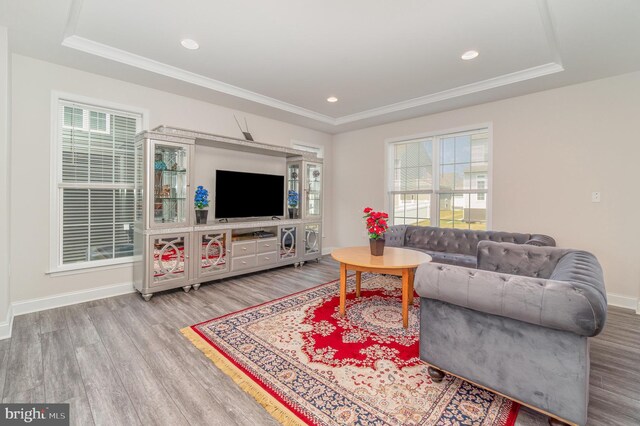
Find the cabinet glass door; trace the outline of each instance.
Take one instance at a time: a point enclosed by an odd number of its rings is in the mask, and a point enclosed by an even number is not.
[[[153,187],[153,205],[151,223],[153,225],[171,224],[175,225],[186,224],[188,220],[188,200],[190,194],[187,193],[188,185],[188,147],[168,144],[154,143],[152,147]]]
[[[150,248],[153,254],[153,262],[151,274],[151,285],[161,285],[169,281],[176,280],[183,280],[186,282],[188,275],[188,264],[187,259],[189,258],[188,247],[188,235],[184,234],[179,235],[153,236],[150,241],[151,246]]]
[[[300,195],[300,179],[302,178],[300,170],[300,163],[289,163],[287,169],[287,199],[288,217],[291,219],[295,219],[299,218]]]
[[[229,264],[227,260],[228,251],[227,246],[229,238],[227,231],[212,231],[210,232],[203,232],[199,234],[198,241],[199,245],[198,249],[200,254],[199,258],[200,260],[198,275],[202,276],[227,272],[229,269]]]
[[[280,259],[288,259],[297,257],[296,230],[295,226],[288,227],[284,226],[280,228]]]
[[[319,253],[320,249],[320,224],[306,224],[304,227],[304,245],[305,243],[304,251],[305,255],[314,254]]]
[[[307,163],[305,169],[305,174],[306,186],[305,191],[306,195],[305,204],[305,217],[321,217],[321,204],[322,174],[322,164]]]

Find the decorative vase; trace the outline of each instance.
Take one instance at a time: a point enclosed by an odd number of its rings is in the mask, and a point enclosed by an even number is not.
[[[204,209],[197,209],[195,210],[196,216],[196,223],[199,224],[206,224],[207,222],[208,210]]]
[[[296,219],[297,217],[297,208],[290,208],[292,207],[288,208],[289,219]]]
[[[383,239],[370,239],[370,247],[371,255],[376,256],[382,256],[384,251],[385,244],[385,240]]]

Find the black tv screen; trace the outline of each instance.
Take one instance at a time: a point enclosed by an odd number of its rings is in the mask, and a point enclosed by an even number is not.
[[[284,216],[284,197],[285,187],[284,176],[221,170],[216,170],[215,201],[215,217],[219,219],[226,218],[258,217]]]

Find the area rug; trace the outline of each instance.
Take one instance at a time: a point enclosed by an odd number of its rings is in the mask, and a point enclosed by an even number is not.
[[[427,366],[419,360],[418,332],[419,298],[413,299],[408,330],[402,327],[401,300],[401,283],[397,277],[363,273],[361,297],[355,299],[353,278],[349,279],[345,318],[339,316],[339,282],[335,281],[282,298],[185,328],[181,332],[223,371],[267,409],[272,416],[285,425],[454,425],[513,426],[519,407],[517,403],[449,375],[440,383],[432,382],[427,372]]]

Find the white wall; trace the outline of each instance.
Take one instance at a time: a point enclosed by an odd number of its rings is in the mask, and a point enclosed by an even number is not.
[[[8,47],[8,32],[6,28],[0,26],[0,339],[8,334],[10,326],[9,306],[10,257],[11,249],[9,230],[10,226],[9,220],[10,170],[11,166],[10,155],[10,66],[10,55]]]
[[[334,234],[336,246],[366,244],[360,210],[366,205],[380,210],[389,208],[385,203],[385,139],[455,128],[489,122],[493,123],[493,230],[547,233],[554,237],[560,246],[588,250],[596,255],[604,268],[607,290],[612,296],[609,301],[632,307],[639,295],[640,273],[640,196],[639,192],[640,132],[636,126],[640,117],[640,72],[634,73],[447,112],[341,134],[334,136],[333,167]],[[591,203],[591,191],[601,191],[602,203]]]
[[[50,154],[51,92],[54,90],[132,106],[149,110],[149,128],[162,124],[224,135],[240,136],[233,114],[241,118],[246,116],[254,138],[261,142],[289,146],[292,140],[303,141],[324,147],[326,185],[331,186],[331,136],[317,131],[191,99],[13,54],[12,105],[13,136],[11,202],[11,237],[20,244],[12,244],[12,262],[11,297],[12,302],[55,295],[132,281],[132,271],[130,266],[103,271],[61,276],[46,275],[49,268],[49,242]],[[332,209],[331,194],[325,196],[327,211]],[[332,230],[331,218],[326,218],[325,229]],[[325,246],[332,245],[331,235],[326,233]]]

